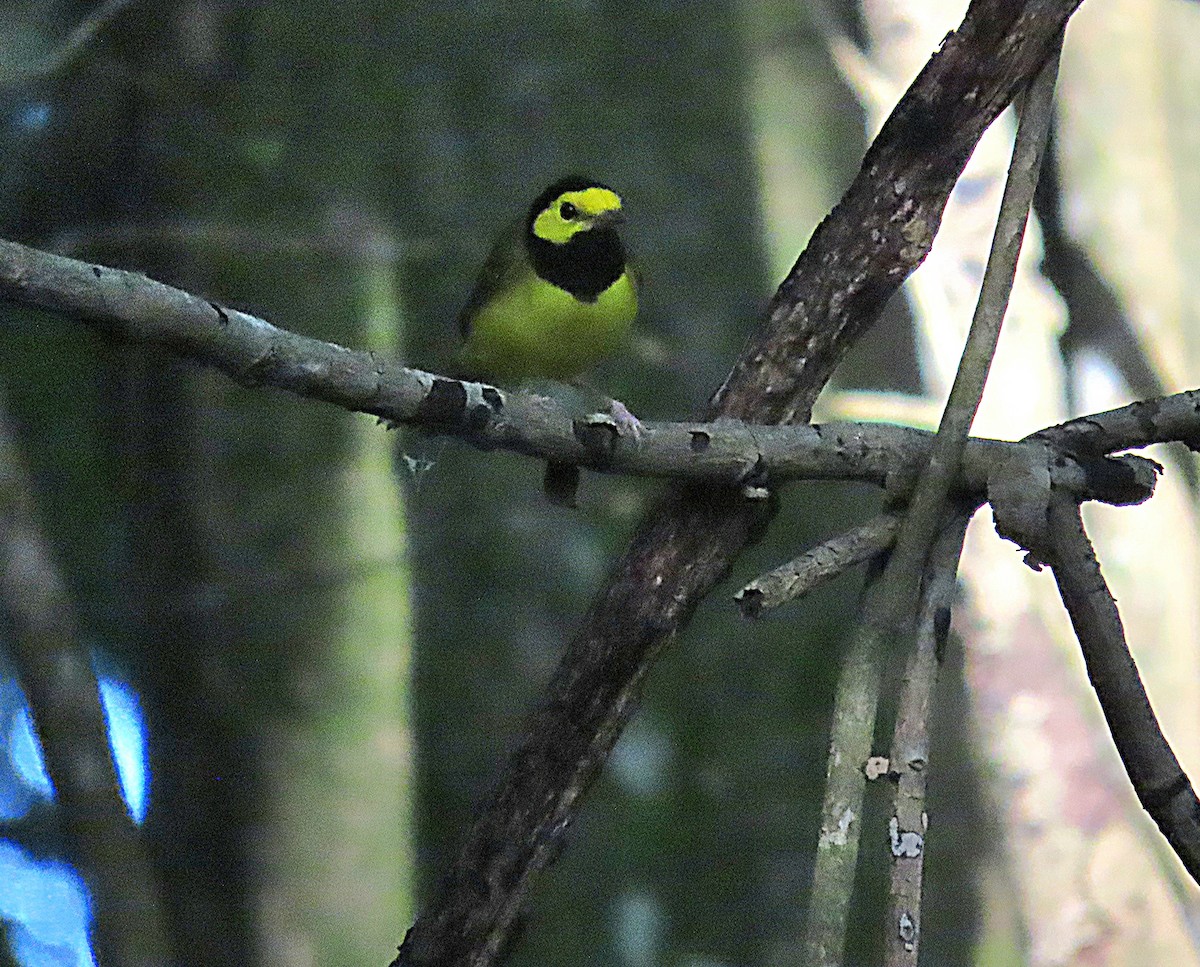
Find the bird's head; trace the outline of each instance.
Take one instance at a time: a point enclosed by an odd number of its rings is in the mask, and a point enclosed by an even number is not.
[[[532,205],[529,215],[528,228],[531,235],[544,241],[559,245],[567,244],[583,232],[612,227],[624,221],[621,199],[612,189],[590,179],[572,177],[563,179],[546,189]]]

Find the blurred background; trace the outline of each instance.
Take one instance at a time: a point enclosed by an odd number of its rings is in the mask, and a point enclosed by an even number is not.
[[[630,216],[629,240],[646,279],[637,341],[592,380],[647,419],[693,415],[722,379],[777,284],[852,177],[870,134],[965,7],[962,3],[575,0],[561,3],[49,2],[0,3],[0,236],[98,263],[130,268],[312,336],[445,370],[457,339],[454,320],[493,237],[552,179],[579,170],[616,187]],[[0,305],[0,387],[47,537],[98,677],[127,807],[143,832],[179,964],[385,964],[445,866],[577,622],[659,485],[587,475],[576,511],[548,505],[534,462],[435,439],[271,391],[250,389],[144,346],[108,341],[69,321]],[[858,586],[844,579],[767,621],[741,622],[729,597],[742,583],[879,509],[869,487],[806,483],[787,489],[776,523],[658,664],[639,712],[533,900],[510,963],[699,967],[796,963],[819,814],[832,693]],[[978,521],[935,723],[922,964],[1196,963],[1196,895],[1148,830],[1112,757],[1049,586]],[[1053,187],[1039,211],[1066,305],[1040,274],[1041,234],[1032,237],[979,431],[1013,438],[1066,416],[1200,383],[1196,319],[1200,303],[1200,6],[1187,0],[1089,0],[1069,31],[1064,61]],[[1012,131],[1004,120],[977,154],[927,266],[843,367],[821,414],[932,423],[952,375],[986,250]],[[87,889],[74,867],[4,627],[0,625],[0,901],[8,964],[89,965]],[[1187,458],[1162,454],[1170,472],[1155,505],[1094,520],[1150,686],[1169,735],[1198,766],[1194,525]],[[886,874],[886,789],[871,792],[847,964],[877,962]]]

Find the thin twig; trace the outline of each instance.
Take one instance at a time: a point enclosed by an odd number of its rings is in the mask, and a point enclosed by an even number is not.
[[[79,641],[68,594],[35,519],[30,486],[0,404],[0,610],[7,612],[12,628],[11,649],[69,837],[78,853],[80,866],[96,901],[96,938],[101,963],[151,967],[172,962],[153,870],[143,843],[120,798],[95,677],[87,649]]]
[[[960,365],[929,459],[904,517],[894,550],[868,596],[849,652],[863,668],[848,664],[842,675],[852,674],[856,683],[878,682],[878,665],[888,644],[893,654],[911,633],[918,593],[928,554],[939,528],[979,402],[1007,304],[1037,176],[1037,169],[1049,124],[1060,47],[1057,41],[1029,89],[1020,117],[1009,173],[976,311]],[[831,748],[820,842],[837,835],[837,850],[819,849],[811,894],[806,942],[807,963],[831,967],[841,962],[854,874],[844,866],[856,858],[861,826],[858,811],[845,804],[862,803],[863,767],[873,736],[875,713],[873,708],[833,727],[837,741]]]
[[[885,942],[885,967],[917,967],[919,951],[923,870],[927,827],[926,792],[929,773],[929,724],[942,653],[949,629],[958,565],[969,515],[961,515],[945,528],[932,549],[923,584],[916,631],[916,647],[909,660],[901,689],[890,755],[889,777],[896,781],[893,814],[889,829],[891,872]]]
[[[808,593],[854,566],[877,557],[891,548],[900,525],[900,515],[893,511],[885,511],[865,523],[827,540],[787,563],[752,581],[735,594],[734,598],[744,617],[754,617]]]
[[[1200,802],[1159,726],[1129,649],[1116,603],[1102,575],[1096,556],[1084,529],[1078,504],[1067,495],[1058,494],[1051,500],[1049,522],[1051,546],[1046,553],[1082,651],[1088,673],[1118,753],[1143,808],[1149,813],[1193,879],[1200,884]]]
[[[564,654],[538,709],[529,717],[490,799],[482,805],[462,848],[407,940],[398,963],[479,966],[495,960],[538,873],[558,854],[563,831],[576,817],[587,789],[613,748],[638,699],[642,683],[663,648],[685,628],[696,608],[770,519],[770,508],[743,498],[738,487],[678,486],[652,509]],[[1081,0],[972,0],[958,29],[945,38],[870,146],[857,175],[830,216],[819,226],[769,306],[766,321],[751,338],[706,414],[760,424],[805,422],[834,369],[853,344],[874,325],[888,300],[930,250],[950,193],[986,128],[1027,84]],[[377,366],[358,370],[355,396],[366,408],[387,406],[386,388]],[[295,389],[309,390],[349,360],[331,349],[309,372],[290,371]],[[274,373],[276,361],[266,342],[238,368],[247,382]],[[211,305],[208,328],[253,322]],[[160,316],[150,312],[144,329],[155,332]],[[96,312],[106,317],[116,303],[102,302]],[[331,402],[348,405],[345,393]],[[448,385],[448,397],[463,393]]]
[[[884,599],[888,612],[879,619],[887,632],[897,632],[911,622],[916,591],[953,482],[957,477],[972,425],[982,397],[1010,296],[1052,113],[1061,44],[1057,44],[1030,87],[1023,104],[993,240],[974,315],[957,372],[926,467],[909,503],[883,582],[890,589]]]

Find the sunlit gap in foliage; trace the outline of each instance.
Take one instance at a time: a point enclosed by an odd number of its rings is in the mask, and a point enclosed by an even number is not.
[[[0,839],[0,881],[5,885],[0,891],[0,916],[5,922],[7,938],[13,958],[24,967],[95,967],[96,962],[88,938],[88,927],[91,917],[87,892],[82,879],[68,864],[58,861],[40,861],[15,844]]]
[[[87,888],[75,870],[66,862],[40,859],[13,842],[0,838],[0,914],[13,958],[24,967],[94,967],[96,962],[87,936],[91,917]],[[14,677],[0,676],[0,799],[0,822],[17,823],[39,802],[54,800],[53,787],[23,694]],[[122,794],[131,818],[139,825],[144,821],[148,806],[149,781],[145,722],[138,696],[130,686],[114,676],[102,675],[99,680],[101,700],[111,749]]]
[[[137,695],[128,685],[113,678],[101,677],[100,694],[112,753],[122,794],[132,819],[139,825],[144,821],[148,804],[148,767],[146,749],[145,723]],[[8,733],[8,744],[11,760],[10,767],[18,779],[43,798],[53,798],[52,784],[46,768],[40,744],[33,730],[28,707],[23,705],[12,720]],[[0,804],[0,815],[10,819],[18,817],[12,815],[8,803]]]

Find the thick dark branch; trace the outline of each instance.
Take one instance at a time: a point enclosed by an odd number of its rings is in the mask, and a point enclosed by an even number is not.
[[[1036,0],[1020,3],[997,0],[973,0],[960,29],[949,34],[894,110],[867,153],[857,177],[835,210],[814,232],[809,245],[773,300],[766,325],[754,336],[714,400],[713,411],[753,422],[786,422],[807,419],[813,400],[812,387],[821,388],[850,345],[873,324],[884,302],[927,255],[939,227],[949,193],[983,132],[1042,66],[1063,26],[1082,0]]]
[[[981,134],[1039,67],[1079,0],[974,0],[961,28],[947,38],[885,125],[841,203],[818,230],[774,300],[762,332],[751,341],[708,412],[759,424],[805,419],[835,365],[928,251],[952,187]],[[743,500],[740,487],[719,490],[710,486],[678,489],[653,512],[596,602],[550,686],[549,696],[527,726],[525,738],[428,915],[416,928],[403,956],[414,963],[488,963],[501,946],[533,875],[547,863],[584,790],[618,736],[651,662],[770,514],[764,503]],[[20,302],[71,313],[219,367],[247,383],[267,383],[388,418],[419,419],[451,430],[474,418],[502,438],[504,424],[521,426],[537,453],[559,452],[519,415],[530,398],[418,374],[327,344],[312,344],[255,319],[128,274],[87,266],[94,282],[82,305],[62,301],[64,288],[37,276],[19,246],[0,245],[0,283],[5,294]],[[626,448],[623,440],[603,460],[590,456],[594,447],[577,442],[565,461],[611,463]],[[609,435],[605,427],[584,426],[581,431],[592,443]],[[80,264],[63,260],[57,268],[74,273]],[[547,431],[557,441],[564,423]],[[222,328],[239,336],[225,341]]]
[[[535,875],[550,861],[586,789],[606,758],[632,710],[645,675],[667,641],[684,626],[701,600],[727,573],[737,555],[767,520],[765,507],[712,488],[676,490],[652,511],[592,608],[550,683],[547,698],[528,722],[519,747],[429,908],[410,932],[396,962],[418,965],[485,965],[495,961]],[[804,421],[831,372],[853,342],[875,322],[885,302],[928,253],[950,192],[982,133],[1043,64],[1080,0],[973,0],[961,28],[950,35],[908,91],[870,149],[855,180],[834,212],[823,222],[772,302],[766,324],[748,345],[710,405],[709,413],[756,423]]]
[[[1194,880],[1200,883],[1200,802],[1160,728],[1127,644],[1117,605],[1103,577],[1093,549],[1083,527],[1078,505],[1067,495],[1056,495],[1050,506],[1049,528],[1051,543],[1048,554],[1059,589],[1081,647],[1087,670],[1119,755],[1142,806],[1150,814]]]

